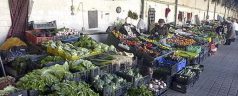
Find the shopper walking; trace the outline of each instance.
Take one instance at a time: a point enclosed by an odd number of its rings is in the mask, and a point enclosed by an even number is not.
[[[236,37],[236,33],[238,29],[238,24],[237,24],[235,19],[233,19],[232,22],[233,27],[231,28],[233,28],[232,31],[232,35],[233,37],[231,39],[232,42],[235,42]]]
[[[238,23],[238,19],[234,19],[234,28],[235,26],[234,30],[235,28],[236,35],[238,35],[238,25],[237,21]]]
[[[234,31],[233,23],[229,21],[226,21],[227,29],[226,39],[226,43],[223,45],[230,45],[232,40],[232,39],[236,38],[235,29]]]

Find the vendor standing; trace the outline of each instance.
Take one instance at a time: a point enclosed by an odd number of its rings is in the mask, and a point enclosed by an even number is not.
[[[167,37],[169,31],[168,26],[165,25],[165,23],[164,19],[159,19],[158,24],[159,25],[154,25],[156,26],[152,29],[151,34],[152,35],[158,37]]]

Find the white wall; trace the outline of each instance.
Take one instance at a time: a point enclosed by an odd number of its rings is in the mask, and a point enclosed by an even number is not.
[[[43,22],[51,21],[56,19],[58,27],[67,27],[81,30],[83,26],[87,30],[100,30],[105,31],[108,26],[112,24],[116,19],[118,17],[123,19],[127,17],[127,14],[129,10],[131,10],[139,15],[140,13],[141,0],[74,0],[75,15],[71,15],[71,0],[33,0],[34,2],[32,11],[30,15],[30,21]],[[161,18],[165,19],[165,8],[169,7],[171,10],[170,14],[168,16],[168,22],[173,22],[174,20],[175,7],[174,6],[174,0],[159,0],[161,1],[153,0],[145,0],[145,8],[144,12],[145,16],[145,20],[146,24],[148,19],[148,15],[147,17],[149,7],[154,8],[155,8],[156,12],[156,22]],[[207,14],[206,9],[207,11],[207,1],[201,0],[192,0],[188,2],[188,0],[179,0],[178,13],[179,11],[188,12],[192,12],[193,16],[198,15],[200,19],[201,20],[207,19],[203,16]],[[93,29],[89,29],[88,26],[88,11],[91,10],[98,10],[98,19],[99,24],[98,28]],[[209,18],[211,20],[213,19],[214,13],[213,14],[214,8],[214,3],[210,3]],[[217,7],[217,13],[222,14],[224,14],[224,7],[223,7],[219,5]],[[122,9],[122,13],[118,14],[116,12],[116,7],[118,7],[119,5]],[[134,21],[135,26],[136,25],[138,21]],[[82,6],[83,4],[83,8],[82,10]],[[109,15],[105,14],[109,13]],[[193,20],[191,21],[194,21],[194,17]],[[6,1],[8,0],[3,0]],[[157,2],[152,2],[155,1]],[[158,2],[160,3],[155,3]]]
[[[95,30],[101,30],[105,31],[107,27],[115,21],[117,17],[119,17],[125,19],[129,10],[132,10],[133,12],[137,12],[138,16],[140,13],[140,0],[121,0],[117,1],[107,0],[74,0],[75,15],[71,15],[71,11],[70,8],[71,4],[71,0],[33,0],[34,2],[32,12],[30,16],[30,21],[45,22],[49,21],[56,20],[58,27],[63,27],[63,26],[71,28],[73,28],[81,30],[83,26],[88,30],[88,11],[91,10],[98,10],[98,19],[99,24],[98,28],[92,29]],[[116,7],[119,7],[117,6],[121,6],[122,10],[122,13],[118,14],[116,12]],[[110,13],[107,16],[106,13]],[[82,5],[83,5],[83,9],[82,10]],[[83,2],[83,4],[82,3],[79,2]],[[84,20],[84,25],[83,23]]]
[[[0,38],[0,45],[5,41],[9,28],[11,24],[11,20],[10,13],[9,9],[8,0],[0,0],[0,15],[1,13],[0,18],[0,35],[1,33]]]

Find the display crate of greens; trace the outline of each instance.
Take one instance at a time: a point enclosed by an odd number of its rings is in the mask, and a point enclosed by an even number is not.
[[[21,90],[17,88],[12,85],[9,85],[4,88],[5,89],[0,90],[0,95],[3,96],[28,96],[27,90]]]
[[[52,93],[46,95],[53,96],[99,96],[99,94],[94,92],[87,83],[80,81],[82,82],[68,81],[67,80],[59,83],[54,84],[51,88],[52,92]]]
[[[198,80],[200,73],[204,71],[204,65],[197,64],[193,64],[189,66],[186,66],[186,68],[190,69],[196,73],[196,77]]]
[[[18,57],[16,58],[12,61],[8,63],[5,67],[6,73],[16,78],[16,79],[23,76],[25,74],[29,71],[30,71],[28,68],[30,64],[31,63],[28,63],[29,56],[25,55],[25,56]]]
[[[129,89],[126,95],[127,96],[154,96],[153,92],[150,90],[149,90],[147,86],[141,86],[137,87],[133,87]],[[157,94],[156,96],[158,96]]]
[[[174,82],[175,80],[176,82],[181,84],[188,85],[193,83],[194,84],[198,78],[197,76],[200,76],[196,74],[199,74],[192,69],[186,68],[184,69],[183,70],[176,74],[175,74],[174,78]]]
[[[33,70],[33,71],[27,74],[23,77],[19,79],[19,80],[16,84],[17,88],[23,89],[26,90],[34,90],[38,91],[41,95],[47,94],[47,93],[51,92],[51,88],[53,85],[62,81],[65,80],[66,76],[68,76],[72,75],[69,71],[69,66],[66,62],[64,65],[60,65],[56,64],[56,65],[50,67],[46,67],[42,69]]]
[[[104,75],[99,75],[95,77],[94,78],[92,83],[94,88],[95,88],[95,90],[99,92],[102,96],[121,96],[125,95],[128,89],[129,89],[131,85],[132,84],[128,82],[124,79],[114,74],[102,74]]]
[[[132,82],[132,86],[137,87],[139,86],[148,84],[150,80],[151,79],[149,75],[143,76],[144,75],[140,74],[139,69],[131,69],[127,70],[116,72],[117,75],[125,79],[129,82]]]
[[[91,62],[92,61],[85,60],[79,59],[81,60],[69,61],[69,70],[73,73],[73,77],[72,79],[76,80],[74,81],[79,81],[81,79],[87,81],[89,80],[89,77],[93,77],[99,74],[100,74],[100,69]]]
[[[133,57],[125,56],[123,54],[119,55],[121,54],[109,53],[105,53],[103,54],[97,55],[87,58],[86,59],[90,61],[94,64],[99,67],[102,72],[102,73],[107,72],[111,73],[122,70],[129,68],[133,65]]]
[[[45,55],[41,55],[39,56],[35,56],[37,57],[30,58],[30,62],[35,65],[39,68],[45,67],[49,67],[57,64],[62,65],[65,63],[65,59],[61,58],[63,57],[57,56],[52,56],[48,55],[50,56]]]

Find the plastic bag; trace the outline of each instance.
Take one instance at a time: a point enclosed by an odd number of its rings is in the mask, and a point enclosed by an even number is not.
[[[18,38],[16,37],[12,37],[14,38],[10,38],[5,41],[0,47],[0,50],[8,50],[13,47],[16,46],[27,46],[25,42],[24,42]]]

